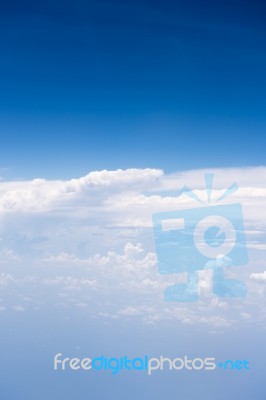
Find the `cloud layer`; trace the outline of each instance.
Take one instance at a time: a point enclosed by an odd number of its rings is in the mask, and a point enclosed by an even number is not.
[[[186,281],[185,273],[166,277],[158,273],[152,226],[152,214],[159,211],[170,211],[203,206],[180,191],[184,185],[191,187],[199,198],[208,206],[204,177],[205,170],[168,174],[156,169],[135,169],[91,172],[84,177],[67,181],[52,181],[37,179],[30,181],[0,182],[0,213],[1,219],[0,264],[1,268],[0,285],[3,290],[0,306],[3,312],[10,310],[20,312],[50,304],[67,309],[75,306],[95,318],[136,318],[147,323],[154,323],[163,320],[177,320],[181,323],[201,323],[222,327],[240,320],[249,323],[255,319],[259,309],[265,315],[265,265],[264,261],[266,236],[266,167],[236,169],[214,170],[215,178],[212,196],[214,203],[235,180],[240,186],[238,191],[224,200],[223,204],[241,203],[243,208],[250,259],[249,266],[226,271],[227,275],[243,279],[249,287],[249,295],[245,301],[230,301],[218,299],[212,295],[211,275],[202,274],[200,286],[200,301],[197,305],[168,304],[163,301],[163,290],[171,284]],[[40,292],[44,300],[40,301]]]

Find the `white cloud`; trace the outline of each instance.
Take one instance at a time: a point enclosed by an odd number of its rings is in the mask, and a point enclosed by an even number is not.
[[[86,197],[90,194],[88,191],[95,195],[95,188],[102,191],[106,187],[113,190],[133,186],[140,187],[153,182],[163,175],[162,170],[148,169],[133,169],[110,171],[105,170],[92,172],[85,176],[78,179],[72,179],[68,181],[50,181],[42,179],[36,179],[28,181],[0,182],[0,211],[5,212],[24,211],[28,212],[37,210],[42,211],[46,211],[68,203],[72,203],[73,200],[77,200],[82,193]]]
[[[260,282],[266,282],[266,271],[262,272],[264,273],[254,273],[250,275],[250,278],[255,281]]]
[[[146,323],[155,323],[166,320],[189,324],[208,324],[221,327],[233,324],[239,319],[248,321],[253,319],[253,310],[259,299],[261,308],[265,301],[264,290],[258,288],[256,282],[266,282],[266,272],[261,272],[262,255],[265,248],[266,226],[266,167],[215,170],[213,199],[217,199],[235,180],[241,188],[223,203],[241,203],[243,207],[248,245],[252,253],[250,263],[244,270],[225,271],[234,278],[245,279],[250,275],[251,295],[241,303],[218,299],[212,293],[212,275],[205,271],[200,273],[200,301],[193,306],[184,304],[166,304],[163,298],[163,291],[169,285],[185,282],[186,274],[160,275],[158,271],[152,227],[152,213],[201,206],[185,195],[176,196],[184,184],[196,190],[196,194],[203,200],[207,200],[203,173],[208,171],[201,170],[170,174],[154,169],[135,169],[92,172],[83,177],[66,181],[51,181],[39,179],[16,182],[0,182],[0,214],[1,218],[0,233],[1,239],[0,244],[1,266],[0,285],[3,292],[3,307],[9,309],[19,304],[27,310],[31,307],[42,307],[44,302],[51,302],[53,307],[76,307],[94,317],[107,318],[128,318],[133,315]],[[15,285],[14,298],[9,295],[9,285]],[[31,301],[25,301],[29,292]]]
[[[145,169],[136,169],[135,168],[124,170],[120,169],[112,171],[104,170],[91,172],[87,175],[78,179],[73,179],[67,182],[65,186],[67,190],[75,190],[85,188],[89,186],[118,186],[120,187],[124,185],[135,185],[140,183],[143,184],[150,183],[159,178],[163,175],[163,171],[161,170],[147,168]]]

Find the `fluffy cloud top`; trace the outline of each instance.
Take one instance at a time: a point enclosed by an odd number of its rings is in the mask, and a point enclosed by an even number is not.
[[[260,282],[266,282],[266,271],[265,271],[261,273],[255,273],[251,274],[250,278],[255,281]]]

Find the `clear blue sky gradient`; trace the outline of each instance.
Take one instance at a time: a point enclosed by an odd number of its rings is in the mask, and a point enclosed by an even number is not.
[[[4,177],[68,177],[84,174],[93,169],[139,167],[158,167],[170,171],[201,167],[260,165],[265,162],[265,143],[266,43],[265,6],[262,2],[236,1],[218,3],[211,1],[117,1],[48,1],[44,2],[26,1],[10,1],[1,3],[0,23],[1,51],[0,76],[0,130],[1,138],[0,159]]]

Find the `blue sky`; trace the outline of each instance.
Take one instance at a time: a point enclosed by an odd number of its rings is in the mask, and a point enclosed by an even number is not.
[[[172,1],[168,0],[102,1],[14,1],[1,2],[0,11],[0,296],[0,368],[1,400],[65,399],[90,397],[134,400],[170,398],[218,400],[235,398],[265,400],[264,367],[266,276],[265,260],[266,242],[265,92],[266,87],[265,20],[265,5],[258,1]],[[186,277],[176,274],[166,276],[159,274],[152,224],[152,213],[199,207],[184,195],[176,196],[185,184],[195,190],[199,197],[206,201],[204,175],[207,171],[215,174],[212,199],[217,199],[235,181],[240,187],[224,204],[241,203],[243,210],[249,259],[248,265],[225,269],[226,277],[243,281],[249,290],[245,299],[216,298],[212,290],[212,271],[200,271],[199,301],[194,304],[166,303],[163,296],[164,289],[170,285],[185,282]],[[123,373],[115,377],[109,374],[57,373],[53,370],[53,356],[60,351],[67,356],[154,356],[180,356],[249,359],[253,368],[249,371],[215,371],[211,373],[159,373],[150,377],[140,373]]]
[[[265,110],[265,73],[266,65],[265,48],[266,30],[263,18],[264,6],[256,2],[230,2],[218,5],[207,1],[200,5],[196,2],[104,1],[79,1],[73,2],[8,2],[1,6],[1,38],[0,95],[1,166],[9,169],[2,173],[5,177],[53,177],[68,178],[84,174],[93,169],[111,169],[133,167],[156,167],[172,171],[192,168],[255,165],[264,164]]]

